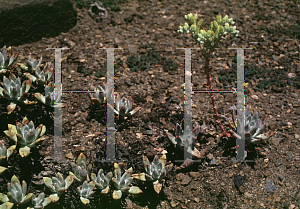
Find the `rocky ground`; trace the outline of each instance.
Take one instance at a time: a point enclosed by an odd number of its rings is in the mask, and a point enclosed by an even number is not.
[[[44,61],[53,63],[55,53],[45,47],[72,47],[62,52],[62,82],[63,90],[90,90],[90,84],[96,86],[106,81],[106,51],[98,47],[120,47],[124,50],[115,50],[115,91],[123,95],[133,97],[135,107],[143,108],[124,123],[117,125],[116,138],[116,159],[122,161],[122,169],[133,167],[134,173],[144,172],[142,155],[146,155],[151,162],[155,155],[167,150],[167,161],[171,161],[178,169],[170,171],[160,195],[156,195],[150,185],[134,181],[145,193],[138,195],[129,195],[120,202],[113,201],[110,193],[106,198],[96,192],[90,208],[266,208],[300,208],[300,136],[300,105],[299,90],[300,84],[299,41],[300,27],[299,16],[300,12],[299,1],[195,1],[137,1],[130,0],[117,3],[119,9],[107,7],[108,17],[99,21],[90,17],[85,7],[77,9],[77,25],[67,32],[52,38],[45,38],[36,42],[12,47],[20,53],[18,62],[26,63],[29,53],[36,59],[42,56]],[[267,141],[256,147],[248,147],[248,159],[255,162],[243,163],[234,163],[235,154],[231,147],[235,146],[235,138],[226,139],[221,136],[221,132],[215,120],[210,97],[206,92],[193,95],[193,121],[206,126],[201,132],[195,142],[195,147],[200,150],[206,149],[205,158],[200,162],[179,170],[181,164],[174,160],[183,160],[183,154],[174,149],[166,134],[166,130],[174,135],[174,125],[183,119],[184,95],[184,51],[175,48],[186,47],[197,47],[191,36],[177,33],[178,26],[185,24],[184,15],[195,12],[203,20],[205,29],[217,14],[226,15],[233,18],[240,33],[238,37],[228,37],[221,41],[212,56],[211,63],[214,89],[225,90],[233,90],[236,85],[236,50],[226,49],[230,47],[252,47],[252,50],[245,50],[245,97],[246,103],[256,108],[260,117],[267,115],[267,130],[277,130],[276,134]],[[113,170],[113,164],[100,162],[106,158],[106,127],[105,108],[92,106],[88,93],[64,93],[61,100],[64,104],[62,121],[63,159],[75,161],[80,153],[84,153],[93,165],[93,172],[97,173],[101,167],[105,173]],[[58,171],[66,177],[71,169],[68,163],[54,163],[49,160],[53,159],[54,140],[53,113],[48,114],[45,108],[39,103],[28,106],[22,106],[9,116],[6,112],[6,101],[1,98],[0,107],[0,137],[7,145],[11,144],[3,132],[9,124],[20,123],[25,115],[37,125],[43,124],[47,127],[46,138],[39,151],[33,150],[29,161],[20,158],[16,151],[8,162],[12,165],[1,179],[0,192],[6,193],[6,184],[14,174],[29,184],[29,191],[37,194],[43,191],[50,194],[44,187],[42,178],[46,176],[52,177]],[[207,90],[203,66],[203,58],[198,50],[192,50],[193,90]],[[231,117],[230,107],[236,102],[236,95],[231,93],[218,93],[216,100],[219,114],[226,116],[221,118],[226,130],[230,129],[229,122],[225,119]],[[79,208],[79,198],[75,191],[77,183],[71,186],[64,199],[51,207],[63,208]],[[29,93],[38,92],[37,88],[33,86]],[[28,100],[36,100],[32,95]]]

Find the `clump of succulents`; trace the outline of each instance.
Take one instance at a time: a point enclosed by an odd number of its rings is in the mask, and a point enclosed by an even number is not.
[[[92,85],[91,84],[91,88],[93,92],[89,94],[92,102],[94,104],[100,105],[107,101],[108,96],[112,96],[112,89],[108,90],[107,88],[107,84],[102,83],[102,84],[100,85],[96,88]]]
[[[44,193],[40,193],[36,198],[33,194],[32,201],[33,208],[31,207],[27,207],[27,209],[42,209],[43,208],[50,204],[51,202],[55,202],[58,201],[58,197],[55,195],[50,195],[49,197],[45,198],[45,194]]]
[[[7,50],[5,45],[1,50],[0,55],[0,74],[2,73],[6,73],[8,69],[10,69],[12,67],[18,56],[19,52],[18,52],[14,54],[13,55],[11,47],[7,48]]]
[[[57,194],[58,198],[58,200],[60,196],[65,193],[65,192],[72,184],[74,180],[74,175],[69,175],[64,181],[62,174],[60,174],[59,171],[56,175],[56,177],[52,177],[52,179],[48,177],[43,177],[44,184],[49,188],[51,192]]]
[[[184,119],[181,121],[181,125],[177,124],[179,123],[176,124],[175,133],[175,138],[171,133],[167,132],[167,135],[170,140],[174,145],[174,146],[179,145],[179,147],[183,148],[184,149],[189,153],[198,158],[204,158],[204,156],[195,148],[192,150],[193,141],[197,139],[197,137],[200,132],[200,125],[197,124],[197,122],[195,122],[194,127],[193,131],[192,129],[191,131],[189,127],[185,127],[184,130],[184,132],[182,128]]]
[[[100,169],[98,172],[97,177],[96,174],[92,173],[91,174],[91,179],[94,181],[97,188],[100,189],[102,194],[107,194],[109,191],[109,184],[111,179],[113,175],[112,172],[107,173],[106,177],[103,172],[103,169]]]
[[[59,91],[58,95],[55,95],[55,91],[54,86],[52,82],[50,82],[45,88],[45,96],[39,93],[35,93],[34,95],[37,99],[39,101],[44,104],[48,106],[55,107],[59,107],[60,104],[57,103],[61,103],[61,88]]]
[[[132,105],[133,101],[131,97],[128,97],[127,99],[124,97],[121,98],[119,94],[120,93],[116,93],[115,100],[115,105],[116,109],[115,109],[108,104],[109,107],[113,109],[116,114],[117,114],[119,118],[122,118],[131,116],[137,112],[142,108],[140,107],[138,107],[133,110],[132,109]]]
[[[241,139],[241,135],[245,130],[245,140],[246,144],[250,144],[251,143],[255,144],[263,141],[269,138],[274,135],[277,131],[268,131],[268,133],[263,133],[264,130],[266,126],[266,124],[265,120],[267,116],[264,116],[261,120],[258,118],[258,114],[256,111],[253,115],[254,109],[247,105],[245,110],[244,123],[244,127],[241,126],[242,122],[234,113],[236,108],[235,106],[231,107],[232,111],[232,116],[234,123],[232,126],[238,131],[234,131],[230,130],[230,131],[233,135],[239,139]],[[238,125],[240,128],[240,130],[237,130]]]
[[[16,147],[16,145],[13,145],[7,149],[6,148],[3,142],[3,141],[0,140],[0,163],[5,159],[7,159],[7,161],[10,156],[14,151]],[[4,172],[7,168],[6,168],[2,166],[0,166],[0,174]]]
[[[73,172],[69,172],[69,174],[74,176],[75,180],[81,182],[85,180],[90,181],[89,174],[91,173],[92,165],[92,164],[87,165],[86,158],[84,154],[82,153],[81,152],[77,160],[76,164],[73,162],[71,162],[71,167]]]
[[[36,147],[38,147],[45,139],[43,136],[46,130],[45,126],[41,124],[35,129],[34,124],[33,122],[28,120],[27,117],[24,117],[22,123],[16,122],[16,126],[11,124],[8,124],[8,130],[3,131],[11,140],[20,145],[19,154],[23,157],[29,156],[31,148]]]
[[[43,67],[42,60],[42,56],[38,61],[38,62],[36,61],[38,60],[34,59],[30,54],[27,62],[27,66],[23,65],[25,64],[19,63],[18,62],[18,66],[23,70],[30,73],[33,73],[39,69],[41,69]]]
[[[7,183],[7,187],[8,191],[7,195],[0,193],[0,201],[4,202],[9,202],[16,203],[18,206],[24,204],[28,202],[32,199],[33,195],[33,193],[30,193],[26,195],[27,191],[27,183],[23,180],[21,186],[19,179],[14,175],[11,179],[11,183]]]
[[[36,82],[38,85],[43,86],[49,81],[53,73],[53,68],[47,69],[47,63],[44,68],[43,66],[43,70],[41,66],[39,67],[35,67],[37,68],[33,71],[34,75],[33,75],[30,73],[24,73],[25,76],[34,82]]]
[[[118,164],[116,163],[114,163],[114,171],[115,175],[112,179],[112,181],[114,184],[117,190],[114,190],[113,195],[113,199],[119,199],[122,197],[122,193],[124,192],[128,192],[132,194],[138,194],[142,193],[142,191],[139,187],[135,186],[130,186],[133,181],[133,177],[131,177],[133,169],[132,168],[132,167],[125,171],[125,172],[121,177],[121,169],[120,169]]]
[[[146,172],[146,173],[137,174],[133,174],[133,178],[135,178],[144,181],[152,181],[153,183],[154,190],[159,194],[162,188],[162,180],[172,168],[173,166],[173,164],[172,164],[165,166],[166,164],[166,155],[164,155],[159,159],[157,155],[154,158],[153,162],[151,164],[146,156],[143,156],[143,161]]]
[[[84,181],[84,182],[81,187],[82,188],[78,187],[77,189],[78,193],[79,193],[81,202],[86,205],[87,204],[91,203],[90,202],[89,198],[96,192],[94,191],[93,191],[95,186],[95,182],[93,181],[92,181],[88,183],[86,182],[88,181]]]
[[[28,93],[29,90],[31,86],[31,80],[24,81],[22,85],[21,84],[20,78],[16,78],[16,76],[15,75],[11,73],[9,77],[10,78],[8,78],[4,76],[3,78],[3,82],[1,82],[1,83],[4,88],[0,87],[0,95],[5,98],[11,101],[13,101],[7,106],[8,114],[12,113],[16,107],[16,103],[21,102],[19,103],[23,103],[27,105],[32,104],[36,104],[36,102],[34,101],[28,101],[27,98],[29,94]]]

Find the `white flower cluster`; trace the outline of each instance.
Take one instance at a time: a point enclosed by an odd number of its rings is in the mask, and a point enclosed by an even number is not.
[[[193,15],[191,13],[187,15],[185,15],[185,20],[186,20],[190,21],[191,25],[190,27],[188,23],[185,23],[183,27],[179,25],[179,30],[176,32],[180,33],[187,32],[187,33],[191,33],[194,39],[199,43],[201,50],[204,50],[206,53],[209,49],[213,50],[223,35],[230,34],[234,34],[232,35],[238,36],[239,31],[237,29],[236,31],[236,26],[229,26],[234,24],[235,23],[231,17],[229,20],[227,15],[223,18],[222,19],[221,15],[217,15],[216,19],[218,20],[211,22],[211,24],[210,29],[206,31],[202,29],[201,28],[201,27],[203,23],[203,19],[201,19],[196,25],[196,20],[198,19],[198,15],[197,14]]]

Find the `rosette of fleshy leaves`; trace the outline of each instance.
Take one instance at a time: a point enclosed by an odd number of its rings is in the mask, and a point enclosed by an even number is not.
[[[43,193],[41,193],[36,197],[34,194],[32,198],[32,203],[33,207],[27,207],[27,209],[42,209],[48,205],[52,202],[56,202],[58,201],[58,197],[55,195],[50,195],[49,197],[45,198],[45,194]]]
[[[35,129],[34,123],[33,122],[28,120],[27,117],[24,117],[22,123],[16,122],[16,126],[11,124],[8,124],[8,130],[3,131],[11,140],[20,145],[19,152],[20,156],[25,157],[29,155],[30,153],[31,148],[36,147],[38,147],[45,139],[43,136],[46,131],[46,127],[42,124],[41,124]]]
[[[233,110],[232,113],[232,118],[234,122],[235,123],[231,126],[237,130],[235,131],[230,130],[230,131],[233,135],[239,139],[241,139],[242,133],[245,133],[245,139],[246,145],[251,143],[255,144],[264,141],[272,136],[277,132],[275,131],[268,131],[268,133],[263,133],[266,126],[266,124],[265,120],[267,116],[264,116],[261,120],[258,118],[258,114],[256,111],[254,114],[254,109],[247,105],[245,109],[244,124],[244,126],[242,126],[242,121],[234,114],[237,107],[233,106],[229,109]],[[236,127],[240,127],[239,131]]]
[[[73,172],[69,172],[69,174],[74,176],[75,180],[81,182],[85,180],[90,181],[89,175],[90,175],[92,167],[92,165],[91,163],[87,165],[86,158],[84,154],[82,153],[81,152],[77,160],[76,164],[73,162],[71,162],[71,167]]]
[[[46,86],[45,87],[45,96],[39,93],[35,93],[34,95],[37,99],[40,102],[48,106],[55,107],[60,107],[61,99],[61,87],[60,89],[57,96],[56,94],[53,83],[51,82]]]
[[[179,147],[180,147],[184,149],[189,153],[198,158],[204,158],[204,157],[196,148],[192,149],[194,140],[196,140],[198,135],[200,132],[200,124],[199,126],[197,122],[195,122],[193,131],[192,129],[191,131],[189,127],[185,127],[183,132],[183,125],[184,119],[182,119],[181,124],[180,126],[178,123],[176,124],[175,133],[175,138],[171,133],[167,132],[166,132],[168,137],[170,140],[174,145],[174,146],[179,145]]]
[[[57,194],[58,198],[58,200],[60,196],[65,193],[65,192],[72,184],[74,180],[74,175],[69,175],[64,181],[62,174],[60,174],[59,171],[56,175],[56,177],[52,177],[52,179],[48,177],[43,177],[44,184],[49,188],[51,192]]]
[[[4,202],[11,202],[17,204],[18,206],[24,204],[28,202],[32,199],[33,195],[33,193],[30,193],[26,195],[27,191],[27,183],[23,180],[21,185],[19,180],[15,175],[11,178],[11,182],[9,183],[7,183],[7,187],[8,191],[7,195],[0,193],[0,201]]]
[[[28,67],[27,67],[23,64],[18,63],[18,64],[22,70],[29,71],[24,73],[25,76],[34,82],[36,82],[38,85],[43,86],[48,82],[53,74],[53,68],[51,68],[47,69],[47,62],[45,66],[41,64],[42,60],[42,56],[39,60],[39,62],[36,61],[30,54],[27,64]]]
[[[14,54],[13,55],[11,47],[8,48],[7,49],[5,45],[1,50],[0,53],[0,74],[2,73],[6,73],[8,69],[9,70],[12,67],[18,56],[19,52],[18,52]]]
[[[14,205],[15,204],[10,202],[6,202],[0,205],[0,209],[11,209]]]
[[[94,189],[95,187],[95,183],[96,182],[92,181],[88,183],[86,182],[88,181],[84,181],[84,182],[81,187],[82,188],[78,187],[77,186],[77,190],[80,196],[80,198],[81,202],[85,205],[90,203],[90,202],[89,198],[95,193]]]
[[[132,194],[138,194],[142,193],[142,191],[139,187],[135,186],[131,186],[131,184],[133,181],[133,177],[131,176],[133,171],[132,167],[125,171],[125,172],[122,176],[121,173],[121,169],[120,169],[118,164],[116,163],[114,163],[114,171],[115,175],[112,179],[112,181],[117,190],[114,190],[113,195],[113,199],[119,199],[122,197],[122,193],[124,192],[128,192]]]
[[[132,177],[144,181],[152,181],[153,183],[154,190],[155,190],[157,194],[159,194],[162,188],[162,180],[172,168],[173,166],[173,164],[167,165],[166,167],[166,156],[165,154],[159,159],[157,155],[156,154],[153,161],[151,164],[146,156],[143,156],[143,161],[146,172],[146,173],[137,174],[133,174]]]
[[[30,73],[33,73],[38,70],[36,69],[41,69],[43,66],[42,61],[42,57],[38,60],[34,59],[30,54],[27,62],[27,66],[23,65],[25,64],[19,63],[18,62],[18,66],[23,70]]]
[[[101,190],[101,194],[107,194],[109,191],[109,184],[112,177],[113,176],[112,172],[107,173],[105,177],[105,174],[104,176],[103,169],[100,169],[98,172],[97,177],[95,173],[91,173],[91,177],[92,181],[94,181],[97,188]]]
[[[112,96],[112,89],[108,90],[107,88],[107,84],[103,83],[101,85],[97,86],[97,88],[92,85],[91,84],[92,93],[89,94],[92,102],[94,104],[100,105],[106,102],[108,97],[108,96]]]
[[[124,97],[120,98],[122,97],[118,94],[120,93],[115,93],[115,105],[116,109],[115,109],[108,104],[109,107],[114,110],[115,114],[117,114],[119,118],[122,118],[131,116],[137,112],[142,108],[140,107],[136,107],[133,111],[132,108],[133,101],[131,97],[126,98]]]
[[[4,160],[6,159],[7,160],[14,151],[16,147],[16,145],[13,145],[7,149],[6,148],[3,142],[3,141],[0,140],[0,163]],[[2,166],[0,166],[0,174],[4,172],[7,168],[6,168]]]
[[[34,101],[28,101],[27,98],[29,94],[28,92],[31,87],[31,80],[24,81],[22,85],[21,86],[21,82],[20,78],[16,78],[15,74],[10,73],[9,78],[8,78],[4,76],[3,78],[3,82],[1,82],[1,83],[4,88],[0,87],[0,95],[6,99],[12,102],[7,106],[8,114],[12,113],[16,107],[16,103],[21,102],[19,103],[23,103],[27,105],[32,104],[36,104],[36,102]]]
[[[193,37],[200,46],[200,48],[205,54],[209,54],[212,52],[219,42],[224,35],[231,34],[238,36],[239,31],[237,29],[236,31],[236,26],[231,26],[229,25],[234,25],[235,23],[232,18],[228,18],[227,14],[223,19],[220,14],[216,16],[216,21],[211,21],[210,29],[206,31],[206,30],[201,29],[201,27],[203,23],[203,19],[201,19],[197,24],[196,22],[198,18],[197,14],[194,15],[190,13],[191,14],[185,15],[185,20],[190,21],[191,25],[190,27],[188,23],[183,24],[185,25],[183,26],[179,26],[179,30],[176,32],[180,33],[187,32],[187,33],[191,33]]]

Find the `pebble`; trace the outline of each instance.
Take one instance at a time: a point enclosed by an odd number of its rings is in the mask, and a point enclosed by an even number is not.
[[[252,95],[252,97],[251,95],[252,99],[258,100],[258,96],[256,95]]]
[[[253,196],[253,194],[248,193],[250,192],[245,192],[244,195],[245,197],[252,198]]]
[[[244,179],[243,177],[239,175],[235,175],[234,178],[234,183],[235,187],[239,188],[243,183]]]
[[[269,181],[268,179],[265,185],[266,186],[266,190],[267,192],[271,192],[277,189],[272,180],[273,179],[269,179]]]
[[[216,160],[213,156],[213,158],[210,162],[210,165],[215,165],[216,164]]]
[[[291,78],[293,78],[297,76],[295,73],[288,73],[288,77]]]
[[[278,60],[278,56],[277,58],[274,54],[272,57],[274,61],[277,61]]]

